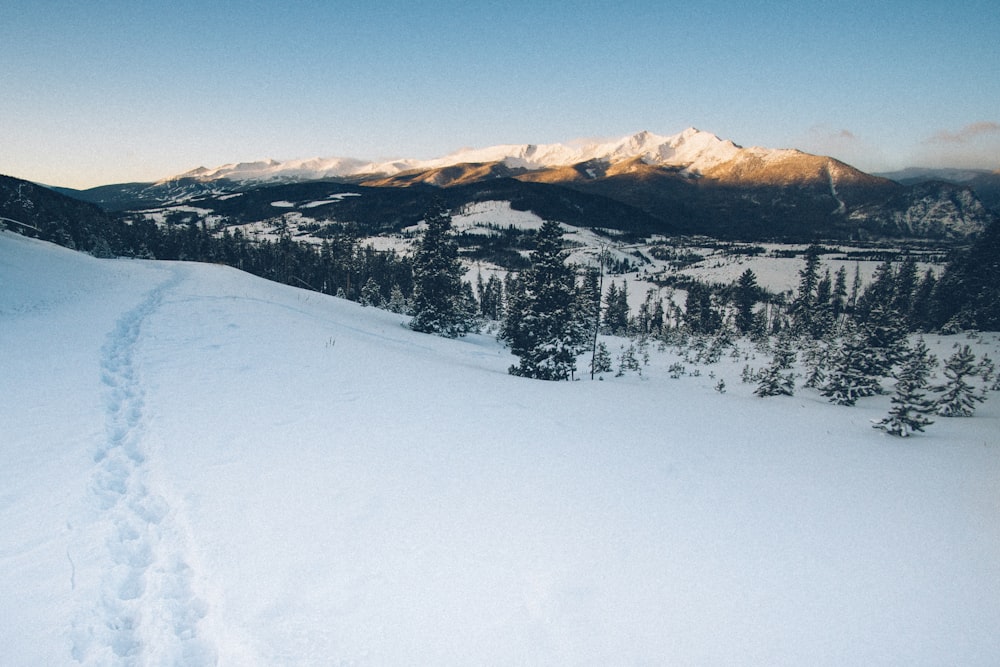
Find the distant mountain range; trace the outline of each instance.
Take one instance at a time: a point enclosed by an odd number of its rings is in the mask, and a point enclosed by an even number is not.
[[[121,184],[65,193],[115,211],[186,204],[212,210],[225,208],[231,220],[248,220],[237,209],[256,199],[287,201],[292,209],[351,187],[361,195],[348,202],[296,211],[319,222],[346,222],[391,227],[412,222],[422,212],[409,210],[436,193],[454,207],[491,198],[510,201],[512,206],[579,225],[669,234],[699,234],[743,240],[780,240],[904,238],[960,240],[980,233],[997,214],[1000,174],[987,172],[955,172],[945,179],[940,172],[903,172],[896,178],[867,174],[837,160],[792,149],[744,148],[707,132],[689,128],[671,137],[642,132],[612,141],[568,144],[515,144],[461,150],[436,159],[375,162],[343,157],[227,164],[212,168],[201,167],[154,183]],[[226,196],[264,189],[270,192],[236,201]],[[291,188],[312,183],[328,183],[323,187]],[[304,200],[295,201],[293,191],[303,192]],[[277,216],[291,211],[265,210]]]

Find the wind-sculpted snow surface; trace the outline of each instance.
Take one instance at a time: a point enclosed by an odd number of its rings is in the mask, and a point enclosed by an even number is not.
[[[96,465],[90,488],[102,522],[108,526],[106,563],[99,598],[91,609],[84,609],[74,626],[72,657],[85,665],[203,665],[215,663],[213,648],[199,637],[198,624],[207,607],[192,591],[192,573],[185,556],[185,537],[173,520],[173,511],[166,499],[156,492],[146,463],[144,398],[137,352],[144,323],[181,278],[181,269],[175,268],[173,277],[153,290],[139,306],[123,314],[102,349],[101,374],[106,396],[105,437],[93,455]]]
[[[1000,662],[1000,439],[1000,401],[993,395],[969,418],[942,419],[905,442],[870,428],[889,408],[889,396],[865,397],[853,408],[833,406],[811,389],[762,400],[740,378],[744,365],[765,366],[752,347],[703,368],[654,346],[641,374],[553,384],[508,376],[513,357],[489,335],[447,339],[411,332],[402,316],[260,280],[222,266],[94,259],[0,232],[0,367],[5,399],[0,414],[0,664],[21,665],[798,665],[994,665]],[[930,352],[946,359],[956,342],[1000,358],[1000,340],[991,333],[974,339],[927,336]],[[625,341],[607,337],[613,357]],[[673,364],[688,368],[671,379]]]

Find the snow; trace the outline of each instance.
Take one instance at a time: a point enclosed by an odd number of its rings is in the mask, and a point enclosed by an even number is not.
[[[426,170],[466,163],[503,162],[511,168],[537,169],[575,164],[591,160],[614,162],[639,157],[648,163],[684,167],[686,172],[696,174],[735,157],[742,148],[728,140],[723,140],[711,133],[689,128],[677,134],[665,136],[645,131],[608,141],[537,144],[505,144],[480,148],[464,148],[441,157],[424,160],[408,158],[378,162],[352,158],[317,158],[280,161],[272,159],[254,162],[228,164],[209,169],[202,167],[160,182],[191,178],[204,182],[220,179],[239,181],[281,181],[315,180],[365,174],[384,174],[391,175],[410,170]]]
[[[925,433],[901,441],[871,428],[870,420],[885,415],[889,397],[864,398],[855,409],[834,406],[804,389],[794,397],[758,398],[738,378],[744,362],[764,366],[765,359],[729,360],[675,380],[665,370],[677,357],[657,351],[641,375],[551,384],[508,376],[512,357],[488,335],[449,340],[410,332],[402,316],[264,281],[226,267],[183,263],[96,259],[8,233],[0,233],[0,367],[5,399],[0,410],[0,631],[5,665],[331,665],[467,664],[992,665],[1000,659],[1000,427],[1000,401],[991,398],[969,419],[938,419]],[[961,338],[928,338],[932,353],[944,358]],[[997,359],[997,335],[970,342]],[[614,357],[622,340],[606,338]],[[728,393],[711,389],[721,376]]]
[[[138,211],[135,213],[160,226],[168,224],[167,219],[171,216],[178,216],[185,217],[183,214],[191,214],[186,217],[203,222],[209,226],[215,226],[223,220],[223,216],[215,215],[211,209],[202,208],[186,205],[173,205],[166,207],[154,208]]]
[[[492,200],[467,204],[456,211],[452,215],[452,228],[458,231],[468,232],[481,229],[485,233],[497,233],[498,229],[490,229],[489,226],[498,227],[502,229],[510,227],[525,230],[539,230],[544,222],[541,217],[530,211],[520,211],[512,209],[509,201],[496,201]]]
[[[346,197],[352,197],[361,196],[360,193],[338,193],[329,195],[326,200],[318,200],[304,203],[299,206],[301,208],[312,208],[342,201]]]

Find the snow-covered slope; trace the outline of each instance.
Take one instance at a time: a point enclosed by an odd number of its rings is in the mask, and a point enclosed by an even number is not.
[[[575,164],[591,160],[614,162],[640,157],[651,164],[677,166],[700,172],[732,158],[741,149],[730,141],[720,139],[713,134],[689,128],[676,135],[663,136],[644,131],[615,140],[602,142],[578,142],[571,144],[514,144],[459,150],[443,157],[426,160],[406,159],[378,162],[346,158],[317,158],[305,160],[276,161],[272,160],[224,165],[210,169],[203,167],[169,178],[163,182],[190,179],[206,182],[221,179],[237,181],[298,181],[366,174],[394,175],[408,170],[427,170],[468,163],[501,163],[514,168],[536,169]]]
[[[924,435],[900,442],[870,428],[869,419],[885,414],[887,398],[866,399],[856,408],[833,407],[810,393],[760,400],[738,378],[743,358],[675,380],[665,370],[676,359],[657,352],[641,377],[547,384],[506,375],[511,356],[489,336],[449,340],[409,332],[401,316],[267,282],[221,266],[93,258],[0,232],[0,377],[5,395],[0,412],[0,663],[15,665],[467,665],[472,664],[993,665],[1000,656],[999,403],[991,399],[970,419],[940,419]],[[931,345],[939,356],[952,349],[948,339]],[[711,388],[721,376],[731,389],[724,395]]]

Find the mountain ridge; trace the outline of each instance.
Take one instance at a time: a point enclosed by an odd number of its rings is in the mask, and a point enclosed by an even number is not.
[[[519,144],[502,144],[480,148],[463,148],[440,157],[423,160],[409,158],[381,161],[372,161],[349,157],[312,158],[281,161],[268,159],[250,162],[230,163],[211,168],[202,166],[161,180],[157,184],[189,179],[201,182],[225,179],[238,182],[255,181],[270,182],[379,175],[391,176],[410,171],[436,169],[461,164],[503,162],[507,167],[532,170],[596,160],[616,161],[640,156],[652,163],[685,167],[697,171],[711,167],[732,157],[742,147],[713,134],[690,127],[676,135],[663,136],[645,130],[616,139],[583,143]]]
[[[345,157],[231,163],[212,168],[201,167],[148,185],[105,186],[92,192],[63,192],[114,210],[132,210],[167,205],[179,205],[256,189],[306,183],[336,182],[371,188],[366,198],[324,213],[309,210],[318,222],[354,222],[374,225],[373,215],[393,222],[412,215],[394,213],[387,206],[398,198],[388,190],[418,187],[459,190],[444,197],[453,205],[481,200],[491,183],[507,182],[500,190],[536,213],[577,210],[591,210],[591,216],[570,215],[573,224],[596,227],[641,228],[644,233],[701,234],[725,239],[768,240],[919,238],[957,242],[977,235],[997,216],[995,204],[981,202],[970,186],[990,187],[993,180],[959,184],[940,181],[911,185],[869,174],[836,159],[791,148],[744,147],[692,126],[672,136],[644,131],[608,140],[544,144],[511,144],[461,149],[431,160],[402,159],[377,162]],[[532,185],[530,192],[516,186],[515,181]],[[609,201],[596,206],[594,197]],[[587,196],[580,202],[574,192]]]

